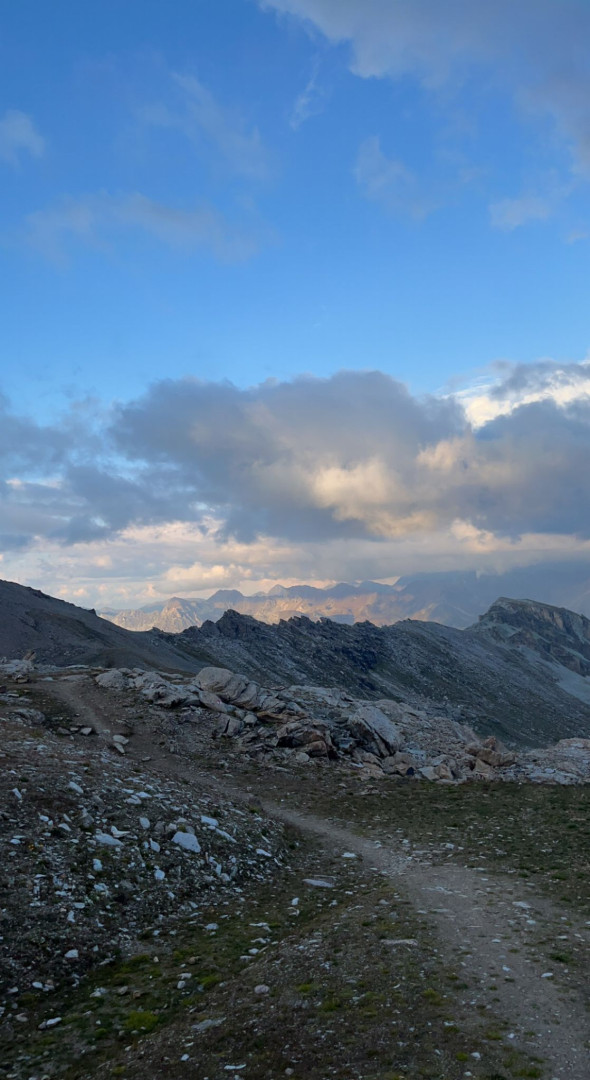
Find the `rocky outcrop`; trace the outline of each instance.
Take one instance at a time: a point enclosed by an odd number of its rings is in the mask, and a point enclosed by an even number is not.
[[[529,779],[540,782],[575,783],[590,781],[590,739],[581,738],[562,741],[553,748],[518,755],[505,747],[493,735],[481,741],[471,727],[412,703],[381,699],[376,703],[360,700],[339,689],[296,685],[272,690],[226,668],[204,667],[194,679],[168,678],[162,673],[114,670],[96,675],[96,685],[112,691],[124,689],[140,696],[145,703],[159,709],[180,710],[198,724],[200,714],[214,714],[213,738],[229,739],[241,753],[250,757],[291,760],[298,765],[319,760],[336,761],[361,769],[367,778],[403,777],[432,782],[455,782]],[[121,742],[114,748],[124,754]]]

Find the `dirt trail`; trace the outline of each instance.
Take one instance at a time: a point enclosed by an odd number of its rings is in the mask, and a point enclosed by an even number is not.
[[[419,857],[405,853],[403,843],[383,845],[313,814],[267,799],[259,800],[264,813],[318,839],[330,855],[348,853],[357,856],[359,875],[376,872],[397,880],[419,914],[436,928],[441,956],[453,967],[462,967],[468,980],[479,988],[469,991],[469,1005],[487,1007],[510,1022],[508,1040],[543,1059],[551,1080],[587,1080],[590,1075],[590,1017],[582,996],[579,973],[543,958],[537,943],[540,935],[559,946],[559,934],[589,939],[590,926],[572,926],[572,918],[519,881],[458,865],[433,865],[424,853]],[[147,754],[151,755],[148,769],[186,780],[235,799],[251,801],[252,793],[233,773],[231,779],[202,769],[196,761],[163,750],[147,732],[138,730],[126,750],[129,758],[145,762]],[[125,718],[109,704],[109,696],[96,693],[88,682],[69,678],[45,685],[46,691],[71,707],[83,721],[93,725],[103,737],[112,730],[125,730]]]
[[[552,1079],[587,1080],[590,1073],[590,1025],[588,1013],[573,980],[536,956],[530,940],[532,931],[539,931],[541,921],[553,931],[563,929],[562,918],[547,900],[487,872],[481,873],[463,866],[436,866],[416,860],[397,849],[379,844],[310,814],[290,810],[281,805],[263,799],[262,806],[266,813],[323,840],[331,851],[355,853],[369,869],[403,880],[403,889],[419,911],[436,926],[443,955],[455,964],[458,959],[466,975],[479,985],[476,1003],[491,1006],[510,1020],[515,1045],[526,1042],[549,1066]]]

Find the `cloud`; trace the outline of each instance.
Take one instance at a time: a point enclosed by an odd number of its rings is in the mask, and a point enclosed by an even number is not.
[[[123,232],[134,232],[145,235],[170,248],[189,254],[202,250],[225,262],[237,262],[249,258],[258,249],[258,238],[254,231],[231,223],[213,206],[204,203],[190,209],[169,206],[140,193],[113,195],[105,191],[75,199],[69,197],[57,206],[29,214],[26,223],[27,241],[45,256],[59,262],[66,258],[69,243],[74,240],[103,250],[107,248],[110,240]]]
[[[533,365],[504,367],[495,383],[475,390],[475,396],[415,397],[399,382],[380,372],[345,371],[325,379],[302,377],[290,382],[269,381],[247,389],[188,378],[158,382],[138,398],[97,413],[92,425],[74,410],[51,427],[12,414],[4,400],[0,426],[0,515],[5,567],[44,566],[48,574],[75,563],[88,580],[104,576],[116,584],[146,576],[168,593],[281,578],[386,577],[427,564],[430,569],[515,562],[590,552],[590,363],[558,365],[546,360]]]
[[[7,110],[0,120],[0,160],[14,166],[19,165],[22,154],[27,154],[37,158],[43,155],[45,148],[45,141],[37,130],[31,117],[25,113],[18,110]]]
[[[509,90],[524,115],[550,119],[570,150],[575,171],[587,178],[590,174],[590,55],[586,46],[590,36],[590,7],[585,0],[522,0],[516,5],[510,0],[448,0],[444,4],[437,0],[259,0],[261,8],[293,16],[319,31],[334,45],[349,45],[351,70],[360,77],[413,78],[430,91],[459,86],[475,71],[485,71],[487,80]]]
[[[517,228],[532,221],[544,221],[551,215],[553,207],[549,199],[538,196],[529,195],[518,198],[506,198],[490,204],[490,219],[493,227],[506,231],[512,231]]]
[[[363,141],[360,147],[354,172],[357,183],[367,198],[380,204],[389,211],[408,214],[419,219],[423,218],[435,208],[435,203],[430,201],[420,193],[420,188],[417,178],[401,161],[388,158],[381,149],[380,139],[375,135]]]
[[[319,70],[319,63],[316,57],[313,65],[311,74],[305,86],[296,98],[291,112],[290,125],[293,130],[297,130],[309,119],[322,111],[326,95],[325,89],[321,87],[318,80]]]
[[[214,153],[233,173],[250,180],[264,180],[271,174],[270,155],[256,126],[248,126],[237,111],[221,105],[210,91],[194,74],[176,74],[172,75],[172,82],[178,93],[178,100],[171,105],[162,102],[142,109],[139,114],[142,123],[155,128],[166,128],[179,131],[197,147]]]
[[[557,364],[549,359],[530,364],[510,365],[495,365],[500,373],[499,377],[482,379],[462,390],[455,392],[454,398],[461,402],[472,425],[477,429],[498,417],[512,413],[517,408],[539,402],[546,401],[560,407],[572,406],[590,401],[590,359],[580,363]]]

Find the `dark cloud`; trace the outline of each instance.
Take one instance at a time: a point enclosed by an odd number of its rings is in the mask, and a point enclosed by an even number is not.
[[[65,545],[113,538],[130,526],[157,526],[172,523],[218,522],[218,540],[249,543],[261,535],[295,543],[367,542],[434,536],[457,521],[506,539],[532,533],[590,536],[590,399],[582,394],[563,404],[548,394],[565,377],[581,392],[585,365],[571,365],[568,369],[547,363],[506,373],[501,394],[513,397],[511,410],[474,429],[456,398],[415,398],[400,383],[380,372],[342,372],[328,379],[306,377],[287,383],[270,381],[249,389],[188,379],[156,383],[140,399],[118,406],[85,443],[79,427],[67,417],[60,427],[43,427],[4,412],[2,452],[6,477],[0,488],[2,530],[6,547],[23,547],[24,537],[39,537]],[[517,405],[518,394],[525,398],[537,391],[542,399]]]

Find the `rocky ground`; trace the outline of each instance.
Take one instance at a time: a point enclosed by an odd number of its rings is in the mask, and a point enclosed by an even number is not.
[[[587,1078],[589,1026],[586,974],[590,945],[587,879],[590,856],[589,789],[583,783],[589,747],[583,744],[515,755],[451,720],[396,702],[365,702],[339,691],[289,687],[266,689],[230,672],[208,669],[197,678],[131,670],[40,670],[27,662],[4,666],[0,696],[2,770],[0,827],[4,876],[1,904],[2,1020],[0,1075],[10,1080],[126,1076],[158,1077],[351,1078]]]

